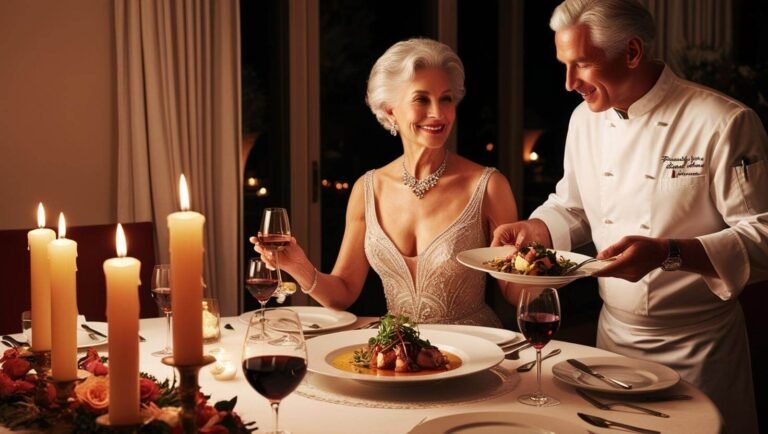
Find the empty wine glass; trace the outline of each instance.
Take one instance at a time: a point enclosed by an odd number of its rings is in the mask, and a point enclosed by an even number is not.
[[[271,252],[275,262],[275,266],[278,271],[277,276],[278,283],[277,288],[282,290],[282,281],[279,269],[279,264],[278,253],[284,249],[291,241],[291,233],[290,224],[286,208],[265,208],[262,217],[257,236],[258,241],[263,248]]]
[[[537,392],[523,395],[518,398],[521,403],[534,406],[553,406],[559,404],[558,400],[543,393],[541,386],[541,350],[550,340],[559,327],[561,315],[558,294],[555,288],[524,288],[521,293],[517,313],[518,326],[523,334],[536,350],[537,382]]]
[[[261,305],[261,313],[259,322],[263,323],[262,324],[261,332],[250,336],[251,339],[263,339],[268,338],[264,326],[266,320],[264,314],[266,307],[268,301],[279,285],[279,271],[275,269],[270,269],[266,263],[259,258],[251,258],[248,263],[246,270],[245,283],[246,289],[250,292],[252,296],[258,300]]]
[[[244,375],[250,385],[261,395],[269,401],[273,411],[274,419],[274,431],[269,432],[275,434],[288,434],[278,428],[278,411],[280,402],[297,388],[306,373],[307,363],[307,351],[300,321],[297,313],[291,310],[280,308],[276,309],[265,309],[264,314],[267,320],[261,327],[266,327],[272,339],[254,340],[247,337],[253,332],[257,332],[253,328],[260,327],[255,321],[251,321],[244,341],[242,353],[242,367]]]
[[[172,309],[171,304],[170,265],[168,264],[155,265],[152,273],[151,288],[152,295],[155,300],[159,310],[165,315],[167,324],[165,348],[152,353],[152,355],[160,357],[167,356],[172,354],[172,349],[170,344],[171,326],[171,321]]]

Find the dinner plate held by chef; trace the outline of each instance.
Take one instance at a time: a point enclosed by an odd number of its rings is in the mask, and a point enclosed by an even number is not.
[[[559,362],[552,367],[553,374],[558,380],[582,389],[615,394],[638,394],[655,392],[667,389],[676,385],[680,380],[679,374],[671,368],[654,362],[618,356],[620,357],[591,357],[579,358],[578,360],[604,376],[612,378],[631,385],[631,390],[612,386],[597,378],[578,369],[565,361]]]
[[[608,264],[603,262],[596,262],[585,265],[572,273],[562,276],[536,276],[497,271],[491,266],[483,263],[494,259],[506,257],[512,251],[513,246],[500,246],[474,249],[461,252],[457,255],[456,260],[466,266],[481,271],[487,272],[496,279],[511,282],[529,287],[544,287],[558,288],[580,278],[587,277]],[[589,256],[567,251],[556,251],[556,256],[570,260],[578,264],[590,258]]]
[[[349,312],[329,309],[324,307],[310,306],[292,306],[283,308],[295,311],[299,316],[304,334],[321,333],[339,329],[355,323],[357,319],[355,315]],[[259,315],[257,311],[250,311],[240,315],[239,320],[244,323],[248,324],[255,312]]]
[[[318,374],[343,379],[349,379],[374,384],[409,384],[444,380],[468,375],[492,368],[504,360],[504,352],[495,344],[485,339],[465,334],[436,330],[422,330],[420,336],[442,351],[459,358],[460,364],[452,369],[399,374],[392,371],[380,370],[357,369],[351,364],[353,352],[366,347],[369,339],[376,336],[377,330],[365,329],[363,330],[350,330],[318,336],[307,340],[308,371]]]
[[[581,434],[585,432],[584,428],[570,422],[543,414],[512,412],[476,412],[474,413],[462,413],[439,417],[425,421],[412,429],[408,434],[494,434],[498,433],[511,434]]]

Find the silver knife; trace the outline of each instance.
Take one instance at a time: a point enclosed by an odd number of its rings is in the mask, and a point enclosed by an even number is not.
[[[601,380],[614,387],[620,387],[624,389],[631,389],[632,385],[627,384],[618,380],[605,376],[595,371],[591,368],[585,364],[575,359],[567,359],[567,362],[579,370]]]
[[[638,411],[655,416],[665,418],[669,418],[669,415],[652,409],[629,403],[619,401],[609,402],[603,402],[591,396],[585,392],[577,388],[576,390],[577,394],[595,407],[604,410],[611,410],[617,406],[621,406],[637,410]]]
[[[107,338],[107,335],[91,327],[84,323],[80,326],[84,329],[91,333],[95,334],[104,338]]]
[[[630,425],[605,419],[597,416],[581,413],[576,414],[585,421],[593,425],[604,428],[609,428],[618,427],[622,428],[639,433],[646,434],[660,434],[660,431],[651,430]]]

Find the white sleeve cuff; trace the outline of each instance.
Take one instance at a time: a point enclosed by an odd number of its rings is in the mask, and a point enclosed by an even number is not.
[[[715,278],[707,276],[702,276],[704,280],[712,292],[723,300],[728,300],[737,296],[746,284],[749,277],[749,257],[745,247],[739,237],[734,231],[726,230],[715,233],[701,236],[696,238],[702,243],[706,253],[719,277]]]
[[[536,218],[542,220],[548,228],[553,245],[552,248],[558,250],[571,251],[571,237],[569,229],[569,221],[557,211],[553,209],[545,207],[539,207],[528,217],[531,219]]]

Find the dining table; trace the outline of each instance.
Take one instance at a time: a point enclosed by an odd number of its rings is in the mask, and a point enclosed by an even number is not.
[[[542,362],[541,378],[543,391],[559,400],[559,405],[547,407],[533,407],[518,402],[518,395],[536,390],[537,373],[535,368],[527,372],[517,372],[516,368],[536,358],[533,347],[520,351],[517,360],[506,358],[499,364],[480,373],[439,381],[398,384],[369,383],[328,377],[312,372],[312,365],[300,386],[280,403],[280,428],[296,434],[393,433],[426,432],[419,429],[434,420],[447,417],[481,421],[487,417],[503,415],[522,422],[529,420],[559,421],[565,427],[562,432],[587,433],[629,432],[624,430],[602,428],[589,424],[577,415],[583,413],[663,433],[684,433],[717,434],[723,430],[722,419],[715,405],[701,390],[684,380],[663,392],[669,395],[689,395],[689,399],[640,403],[644,406],[670,415],[664,418],[618,407],[606,411],[596,408],[579,395],[575,387],[553,377],[552,366],[571,358],[584,360],[595,357],[620,357],[616,354],[597,348],[553,339],[544,347],[543,354],[558,348],[561,353]],[[221,335],[218,341],[204,345],[204,352],[212,354],[234,369],[234,378],[222,380],[214,376],[214,364],[200,369],[198,381],[202,392],[209,396],[212,403],[237,397],[236,411],[244,421],[255,421],[260,432],[270,431],[272,427],[272,413],[268,401],[251,388],[241,372],[240,361],[242,348],[248,326],[239,316],[221,317]],[[161,379],[174,377],[174,369],[164,364],[153,352],[165,346],[167,324],[164,318],[140,319],[140,335],[146,339],[140,343],[140,370]],[[377,319],[373,317],[357,317],[355,322],[328,333],[359,329]],[[311,339],[323,333],[307,334],[307,348],[312,349]],[[106,343],[95,347],[100,353],[108,356]],[[482,424],[472,424],[481,432],[496,432],[483,430]],[[608,399],[599,395],[594,395],[604,402]],[[370,329],[372,337],[377,331]]]

